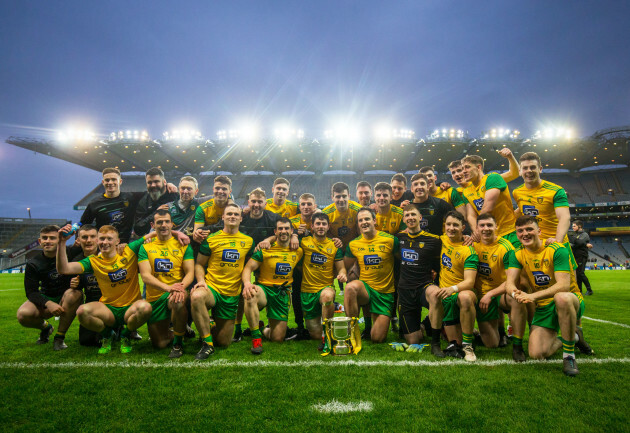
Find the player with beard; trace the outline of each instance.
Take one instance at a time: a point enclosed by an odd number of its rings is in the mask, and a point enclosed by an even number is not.
[[[420,223],[420,229],[439,236],[443,233],[444,220],[447,213],[454,210],[453,206],[443,200],[430,195],[430,182],[426,175],[419,173],[412,176],[411,181],[411,189],[414,194],[414,198],[412,202],[418,209],[422,215],[422,219]]]
[[[169,192],[165,178],[164,172],[158,167],[153,167],[146,172],[145,177],[147,187],[147,191],[138,203],[136,210],[135,218],[134,231],[137,236],[142,236],[150,231],[154,212],[161,206],[178,199],[178,192]]]
[[[374,202],[372,199],[373,193],[371,185],[366,181],[359,181],[356,186],[356,194],[357,200],[360,205],[365,207],[369,207]]]
[[[413,200],[414,196],[413,192],[407,189],[407,180],[403,173],[397,173],[391,178],[390,185],[392,188],[392,195],[391,204],[403,208]]]

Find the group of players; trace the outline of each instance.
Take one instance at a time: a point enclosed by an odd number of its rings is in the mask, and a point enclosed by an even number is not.
[[[225,176],[216,176],[211,200],[199,199],[197,179],[185,175],[177,186],[167,183],[160,168],[146,173],[147,191],[144,195],[121,192],[122,177],[116,168],[103,170],[104,194],[88,205],[76,235],[76,246],[67,251],[66,244],[75,228],[46,226],[40,232],[41,254],[28,262],[25,277],[27,300],[16,313],[22,326],[40,329],[39,343],[47,343],[54,329],[47,319],[59,315],[58,329],[53,340],[55,350],[65,349],[64,336],[75,316],[80,321],[80,344],[100,345],[99,354],[110,353],[113,341],[119,337],[121,352],[128,353],[138,328],[146,323],[154,348],[172,347],[169,358],[183,356],[183,342],[192,318],[202,343],[195,359],[207,359],[218,347],[241,341],[244,334],[251,335],[253,355],[263,353],[263,338],[277,343],[289,338],[309,338],[320,342],[320,350],[329,351],[331,343],[322,333],[322,319],[334,317],[335,278],[343,294],[344,316],[359,317],[362,308],[366,324],[363,336],[375,343],[385,342],[390,326],[398,328],[406,343],[392,343],[395,350],[420,351],[426,334],[433,356],[450,356],[474,362],[475,320],[482,345],[491,348],[506,345],[503,313],[508,314],[512,330],[513,360],[524,362],[523,336],[529,324],[528,356],[538,359],[548,358],[562,347],[564,374],[578,375],[574,349],[590,355],[580,324],[585,304],[574,275],[576,264],[566,237],[571,219],[565,189],[541,178],[542,164],[538,155],[528,151],[517,161],[507,148],[499,152],[511,163],[508,173],[484,173],[484,160],[475,154],[453,162],[448,167],[457,188],[445,183],[438,185],[433,167],[424,167],[411,177],[409,190],[405,176],[397,173],[389,183],[358,182],[354,202],[348,185],[339,181],[331,187],[332,203],[319,211],[314,195],[302,193],[297,204],[287,200],[290,184],[285,178],[275,179],[271,199],[259,187],[250,192],[244,210],[231,199],[231,180]],[[286,331],[291,303],[298,329]],[[507,183],[520,175],[525,183],[510,193]],[[260,320],[259,311],[266,307],[267,326]],[[240,325],[244,314],[250,328],[244,331]],[[428,309],[428,319],[422,320],[422,308]],[[441,341],[444,335],[449,343],[443,351]],[[146,288],[140,291],[139,273]],[[132,229],[139,238],[131,242]]]

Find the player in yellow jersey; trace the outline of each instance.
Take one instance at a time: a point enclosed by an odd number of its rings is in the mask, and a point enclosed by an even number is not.
[[[138,253],[138,267],[143,281],[146,285],[146,300],[151,305],[152,313],[147,322],[147,326],[152,345],[158,349],[166,348],[173,341],[173,346],[168,358],[180,358],[183,354],[183,338],[186,331],[188,315],[185,302],[188,298],[187,288],[192,284],[194,277],[194,262],[193,251],[190,245],[182,246],[172,233],[173,227],[171,216],[168,210],[160,209],[153,216],[153,222],[151,226],[155,231],[157,235],[151,242],[141,246]],[[169,330],[171,322],[174,329]]]
[[[284,178],[278,178],[274,181],[272,190],[273,198],[267,199],[266,209],[277,214],[282,217],[291,218],[299,213],[299,208],[297,203],[287,200],[289,194],[290,182]]]
[[[477,228],[476,220],[478,215],[484,213],[491,213],[495,218],[498,225],[498,235],[507,239],[517,248],[519,244],[514,231],[514,223],[515,219],[510,192],[506,182],[500,174],[496,173],[483,174],[484,162],[482,158],[476,155],[470,155],[462,159],[462,163],[465,180],[471,183],[464,189],[462,194],[467,201],[467,219],[471,226],[474,241],[479,241],[480,237]]]
[[[442,241],[439,287],[433,286],[428,288],[426,294],[430,305],[429,312],[432,329],[439,329],[443,323],[450,344],[444,352],[445,355],[464,359],[470,362],[476,361],[476,357],[472,346],[475,317],[475,306],[477,298],[474,292],[474,286],[477,273],[478,257],[473,247],[463,245],[463,232],[465,224],[464,218],[457,211],[450,211],[445,218],[445,234],[440,237]],[[463,354],[460,348],[463,342]]]
[[[219,222],[222,217],[224,209],[229,202],[232,189],[232,183],[231,179],[223,175],[215,177],[213,187],[213,198],[206,201],[197,207],[195,214],[193,238],[197,243],[203,242],[210,233],[210,230],[204,230],[202,227],[213,225]]]
[[[345,254],[345,264],[346,270],[350,270],[357,263],[360,270],[360,280],[355,280],[347,283],[344,295],[344,305],[346,314],[350,317],[357,317],[359,313],[359,306],[369,305],[373,324],[370,335],[371,340],[376,343],[385,342],[394,306],[394,262],[400,255],[398,238],[376,229],[375,224],[375,213],[371,208],[363,207],[357,212],[358,225],[361,235],[348,243]]]
[[[576,340],[581,344],[585,344],[582,331],[577,332],[576,323],[584,313],[584,300],[577,286],[568,252],[562,244],[554,242],[545,247],[536,217],[523,215],[516,220],[516,231],[522,246],[511,255],[510,267],[520,270],[520,273],[509,273],[506,285],[507,294],[523,304],[534,303],[537,307],[531,324],[528,349],[530,357],[537,359],[550,358],[561,346],[563,350],[563,372],[572,377],[579,373],[575,359],[574,349]],[[525,277],[531,290],[530,294],[521,289],[520,277]],[[556,339],[559,331],[561,336],[560,340]]]
[[[243,298],[245,302],[245,314],[252,333],[252,345],[251,352],[256,355],[262,353],[262,334],[271,341],[282,342],[286,335],[291,287],[293,279],[293,272],[303,255],[303,249],[291,250],[289,245],[292,232],[292,225],[288,218],[283,217],[276,222],[275,234],[276,240],[269,249],[261,249],[255,252],[246,265],[242,273],[243,291]],[[267,307],[267,316],[269,320],[269,328],[265,328],[262,332],[259,328],[259,311]],[[255,285],[251,282],[252,272],[258,271]]]
[[[419,173],[424,174],[427,178],[428,182],[429,194],[434,197],[441,199],[452,205],[455,210],[459,212],[462,216],[466,217],[466,202],[457,190],[449,186],[445,189],[444,189],[436,185],[437,177],[432,166],[427,166],[420,168]]]
[[[392,189],[390,184],[383,182],[379,182],[374,187],[376,207],[376,220],[375,224],[376,230],[383,231],[393,235],[406,229],[406,227],[403,221],[403,213],[402,209],[391,204],[392,193]]]
[[[200,360],[207,359],[214,351],[214,337],[218,345],[227,347],[231,343],[241,290],[241,275],[247,255],[251,253],[253,246],[253,238],[239,232],[239,227],[242,220],[242,210],[238,205],[231,203],[225,206],[223,217],[224,228],[212,234],[201,244],[195,267],[195,275],[197,282],[191,292],[191,307],[193,319],[202,339],[202,346],[195,359]],[[208,312],[211,308],[213,317],[217,326],[211,329]]]
[[[151,315],[151,305],[141,298],[138,279],[137,253],[145,240],[153,237],[156,233],[151,233],[125,246],[122,254],[117,254],[117,247],[120,242],[117,229],[113,226],[105,225],[98,230],[98,245],[100,253],[97,257],[93,255],[78,262],[68,262],[66,255],[66,234],[69,230],[68,226],[61,229],[57,257],[57,268],[60,273],[68,275],[91,273],[96,277],[102,296],[99,302],[91,302],[80,306],[77,311],[77,316],[81,325],[90,330],[101,333],[103,337],[99,354],[106,354],[110,352],[113,329],[124,325],[121,335],[121,353],[129,353],[132,349],[129,334],[145,324]]]
[[[299,199],[299,205],[300,213],[290,218],[293,227],[297,232],[299,236],[305,235],[307,231],[311,231],[312,217],[317,208],[315,196],[309,193],[303,193]]]
[[[476,306],[476,316],[480,333],[484,346],[491,348],[500,347],[500,331],[504,318],[501,311],[509,311],[511,315],[511,322],[514,330],[512,339],[513,347],[513,359],[517,362],[523,362],[526,358],[522,347],[522,343],[527,315],[525,306],[514,299],[505,295],[505,288],[506,272],[519,272],[509,268],[509,257],[514,248],[508,241],[502,238],[498,238],[496,221],[491,214],[480,214],[477,220],[478,230],[481,236],[481,241],[473,244],[479,258],[479,263],[475,286],[478,302]]]
[[[342,182],[337,182],[332,187],[332,199],[333,203],[324,208],[322,211],[329,216],[330,222],[329,237],[334,238],[339,238],[342,242],[345,249],[349,242],[357,236],[357,213],[361,206],[356,202],[349,199],[349,189],[348,185]]]
[[[301,301],[307,328],[311,338],[317,340],[322,339],[322,318],[332,318],[334,314],[334,301],[336,292],[333,281],[336,277],[340,283],[346,282],[346,272],[343,259],[343,250],[336,247],[333,241],[326,236],[329,226],[329,219],[326,214],[319,212],[312,216],[313,235],[302,239],[300,245],[303,251],[302,271],[303,275],[301,287]]]

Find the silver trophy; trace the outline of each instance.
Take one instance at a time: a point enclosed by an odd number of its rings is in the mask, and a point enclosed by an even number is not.
[[[329,343],[332,347],[328,350],[326,354],[331,353],[337,355],[357,354],[361,350],[360,337],[357,318],[345,317],[335,317],[328,319],[324,319],[325,332]],[[332,346],[333,340],[336,340],[336,344]]]

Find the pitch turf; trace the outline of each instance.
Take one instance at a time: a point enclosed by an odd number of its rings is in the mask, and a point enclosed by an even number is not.
[[[217,351],[208,362],[196,363],[192,359],[199,346],[196,341],[187,341],[183,358],[173,362],[167,360],[168,349],[153,351],[145,328],[139,329],[144,338],[129,355],[121,355],[115,342],[113,353],[98,357],[96,349],[78,346],[78,327],[75,321],[67,335],[68,350],[53,353],[51,344],[35,346],[38,331],[20,327],[14,316],[24,299],[22,275],[0,275],[0,420],[0,429],[6,431],[230,431],[472,431],[627,431],[630,369],[629,271],[596,271],[588,273],[596,294],[586,298],[586,317],[614,322],[607,323],[583,319],[585,335],[597,354],[589,358],[578,354],[579,377],[569,378],[562,375],[560,354],[548,362],[511,363],[511,347],[489,350],[479,346],[476,351],[480,362],[473,366],[460,361],[437,361],[427,349],[419,354],[393,352],[388,345],[365,344],[359,356],[322,358],[317,351],[317,341],[296,341],[280,344],[264,343],[265,353],[257,358],[249,353],[249,339]],[[401,341],[392,332],[387,341]]]

